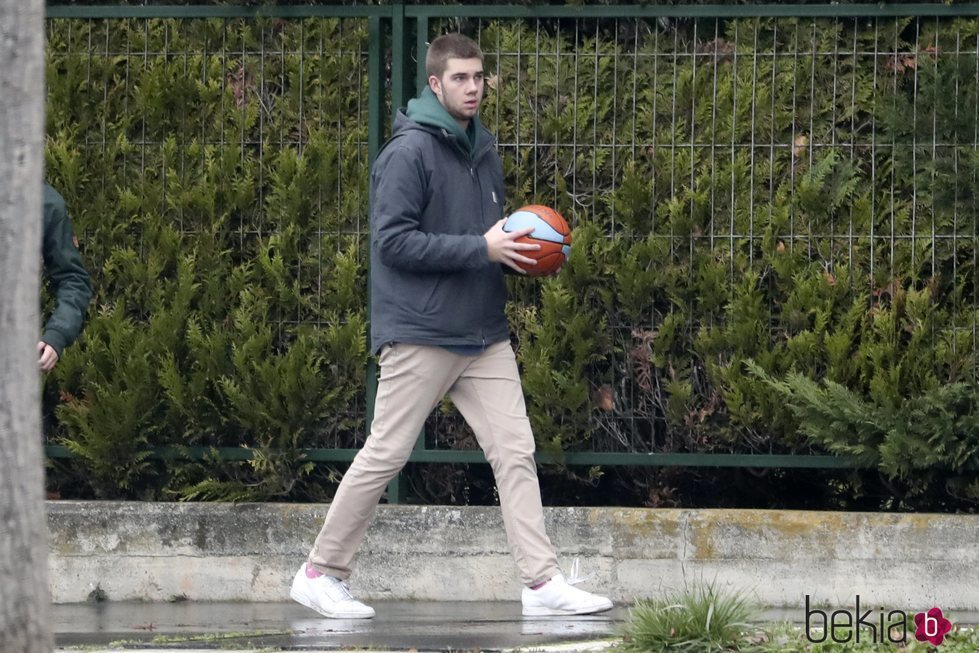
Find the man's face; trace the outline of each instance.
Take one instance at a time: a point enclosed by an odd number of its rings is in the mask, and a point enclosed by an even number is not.
[[[477,114],[483,96],[484,84],[482,61],[478,58],[467,59],[449,58],[441,79],[432,75],[429,79],[429,84],[441,103],[463,129],[467,127],[470,119]]]

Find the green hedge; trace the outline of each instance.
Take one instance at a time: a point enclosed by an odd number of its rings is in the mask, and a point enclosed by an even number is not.
[[[69,351],[51,379],[60,389],[55,440],[68,446],[78,458],[83,484],[99,497],[126,496],[201,498],[318,497],[324,474],[299,455],[303,447],[348,445],[363,419],[366,358],[365,275],[362,225],[366,192],[366,125],[350,119],[358,113],[368,80],[356,75],[367,38],[364,27],[326,20],[279,32],[282,47],[296,48],[288,39],[304,39],[310,49],[342,39],[348,51],[329,57],[234,55],[230,51],[261,53],[269,24],[219,21],[89,22],[52,21],[49,33],[48,177],[64,192],[80,233],[97,292],[84,337]],[[252,447],[258,455],[253,461],[164,464],[148,460],[142,450],[153,445]],[[103,54],[94,58],[71,50],[97,37]]]
[[[510,315],[536,437],[544,451],[855,452],[886,476],[897,506],[931,506],[950,497],[979,500],[975,475],[976,335],[977,23],[975,19],[827,21],[752,19],[736,21],[486,21],[462,24],[481,39],[492,76],[482,116],[500,138],[512,208],[535,201],[553,205],[573,222],[575,254],[558,279],[512,281]],[[336,470],[302,459],[303,447],[357,446],[362,441],[366,362],[367,23],[353,20],[53,21],[49,23],[48,177],[68,199],[97,290],[89,325],[47,382],[51,442],[66,444],[78,458],[54,466],[51,483],[58,491],[99,497],[297,499],[329,497]],[[147,446],[250,446],[257,455],[250,461],[150,460],[142,451]],[[449,405],[428,426],[432,446],[465,446],[472,439]],[[466,481],[444,477],[433,500],[465,500]],[[859,495],[861,481],[845,477],[830,491],[839,501]],[[646,501],[627,492],[610,501]]]

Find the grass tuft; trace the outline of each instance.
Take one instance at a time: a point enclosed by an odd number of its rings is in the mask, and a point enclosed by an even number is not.
[[[737,650],[745,632],[752,628],[751,621],[759,612],[743,593],[721,591],[712,583],[672,592],[662,599],[640,601],[631,609],[626,626],[625,649],[647,653],[673,652],[720,653]]]

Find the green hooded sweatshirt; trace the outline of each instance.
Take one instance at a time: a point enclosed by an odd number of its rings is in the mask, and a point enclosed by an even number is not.
[[[450,134],[454,135],[457,146],[471,159],[475,150],[476,135],[481,131],[478,116],[474,116],[469,122],[467,129],[464,131],[448,112],[440,102],[430,87],[425,87],[419,97],[409,100],[407,105],[406,116],[411,120],[417,123],[447,130]]]

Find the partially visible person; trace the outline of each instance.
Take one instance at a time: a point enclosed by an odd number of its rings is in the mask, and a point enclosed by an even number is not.
[[[43,276],[55,301],[53,312],[44,325],[37,347],[39,368],[48,372],[55,367],[65,348],[76,340],[82,330],[86,311],[92,295],[90,277],[82,262],[64,200],[60,194],[48,184],[43,185],[43,229],[42,242]]]

